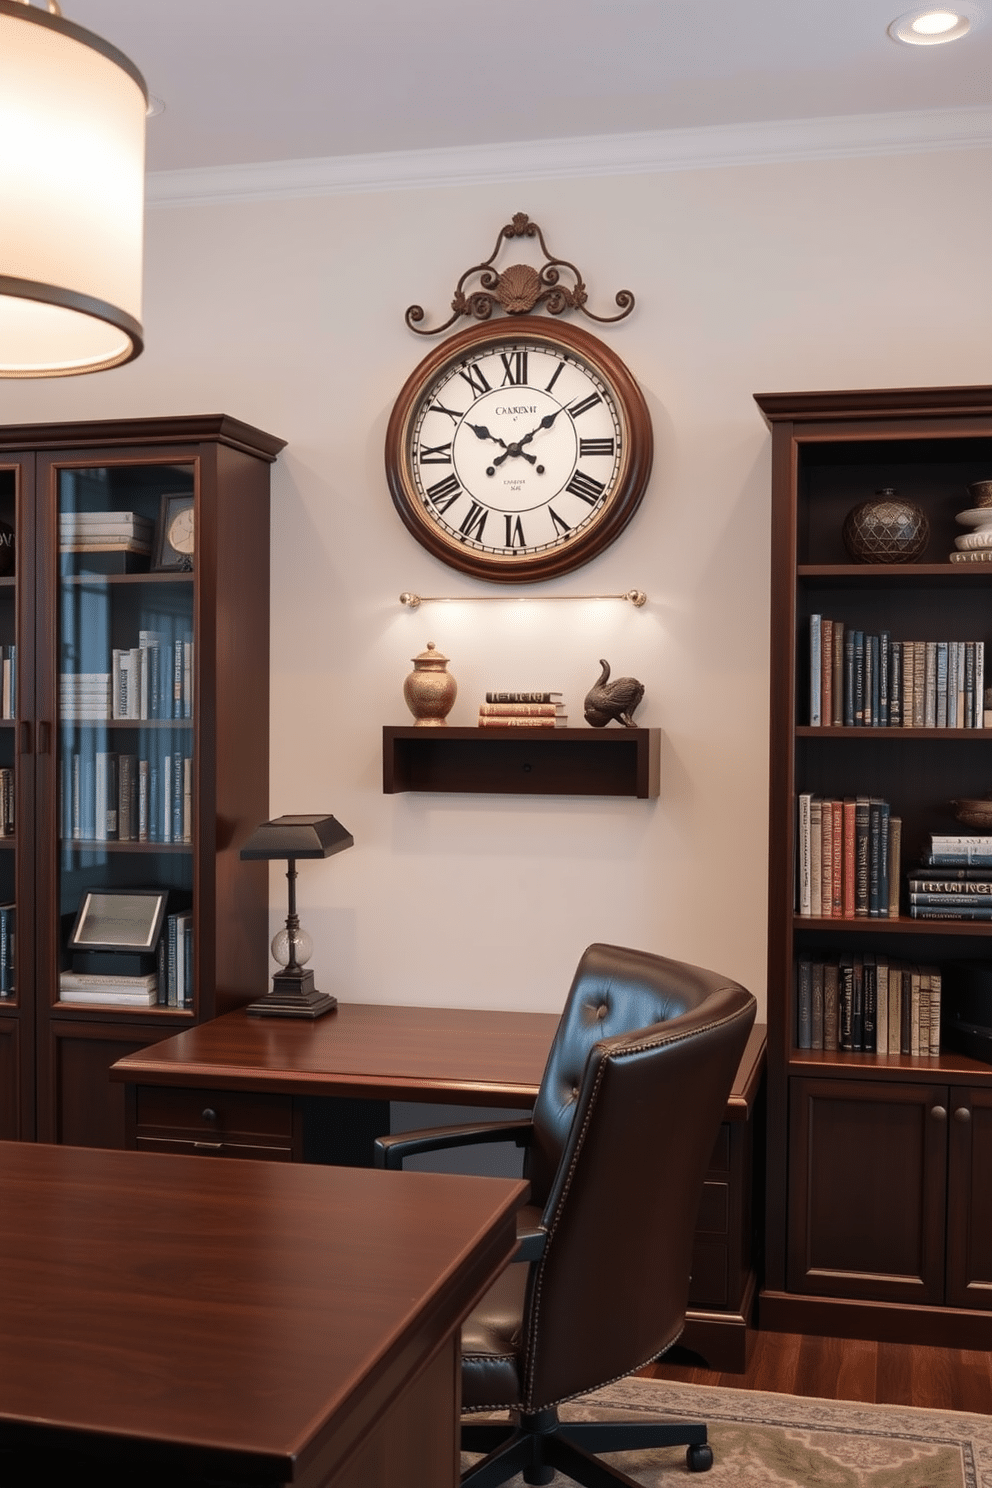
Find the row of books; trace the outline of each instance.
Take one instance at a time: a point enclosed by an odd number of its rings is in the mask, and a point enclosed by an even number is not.
[[[194,641],[185,637],[169,643],[160,631],[141,630],[138,646],[131,648],[115,648],[112,653],[111,704],[113,718],[146,720],[192,718],[194,663]]]
[[[0,646],[0,718],[10,720],[16,717],[17,703],[16,644]]]
[[[810,668],[809,717],[810,726],[985,728],[984,641],[904,641],[893,639],[887,630],[875,635],[816,614],[810,616],[809,658]]]
[[[59,516],[59,537],[61,551],[78,552],[90,549],[124,551],[147,554],[151,552],[154,535],[154,521],[137,513],[124,511],[103,511],[99,512],[62,512]]]
[[[483,728],[543,728],[548,729],[567,727],[568,720],[561,692],[512,692],[486,692],[485,701],[479,706],[478,727]]]
[[[190,639],[156,642],[147,640],[134,648],[114,648],[111,672],[60,672],[59,685],[60,716],[67,721],[103,721],[113,719],[191,719],[193,710],[194,642]],[[147,638],[153,632],[142,632]]]
[[[892,960],[881,954],[853,953],[827,959],[799,958],[796,967],[796,1040],[799,1050],[844,1051],[929,1057],[940,1053],[941,971],[937,967]]]
[[[6,999],[13,998],[15,991],[15,961],[14,957],[15,945],[15,903],[0,904],[0,998]]]
[[[889,918],[898,916],[901,848],[901,818],[892,814],[889,802],[866,796],[826,799],[803,791],[797,798],[797,912],[800,916],[849,918],[866,917]]]
[[[91,754],[67,751],[62,758],[60,818],[62,839],[76,841],[119,841],[189,843],[192,839],[192,758],[179,751],[164,751],[159,755],[147,758],[135,754],[96,750]]]

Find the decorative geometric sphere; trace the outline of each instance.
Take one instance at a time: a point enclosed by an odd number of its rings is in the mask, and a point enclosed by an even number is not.
[[[930,525],[926,513],[916,505],[897,498],[895,492],[880,492],[876,498],[860,504],[847,514],[842,531],[843,542],[849,554],[857,561],[868,563],[906,563],[918,558],[926,549],[930,536]]]
[[[309,933],[298,927],[292,932],[285,928],[277,932],[271,943],[271,950],[274,960],[282,967],[288,966],[291,958],[291,949],[295,949],[295,962],[297,966],[306,965],[313,953],[313,943]]]

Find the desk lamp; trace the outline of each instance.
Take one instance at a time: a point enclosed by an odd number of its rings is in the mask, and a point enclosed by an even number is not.
[[[313,971],[305,966],[313,950],[312,939],[301,929],[296,909],[296,860],[300,858],[325,858],[353,846],[354,838],[332,815],[285,815],[258,826],[240,851],[241,860],[288,860],[288,910],[285,926],[272,940],[272,955],[282,969],[273,975],[271,991],[246,1007],[249,1014],[287,1017],[316,1018],[337,1007],[336,997],[315,990]]]

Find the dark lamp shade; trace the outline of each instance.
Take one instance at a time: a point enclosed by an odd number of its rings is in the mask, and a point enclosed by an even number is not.
[[[257,827],[239,852],[242,860],[268,860],[325,858],[355,845],[353,837],[332,815],[283,815]]]

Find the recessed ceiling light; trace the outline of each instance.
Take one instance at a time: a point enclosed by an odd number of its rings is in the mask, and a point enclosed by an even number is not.
[[[960,39],[982,21],[982,13],[977,7],[970,4],[956,4],[951,7],[934,6],[916,9],[901,16],[892,22],[887,32],[893,40],[915,45],[936,45]]]

